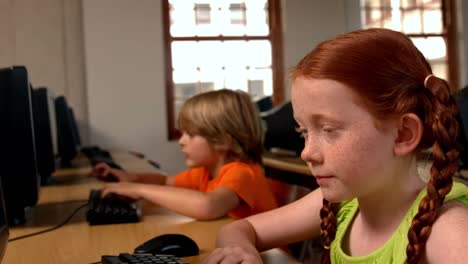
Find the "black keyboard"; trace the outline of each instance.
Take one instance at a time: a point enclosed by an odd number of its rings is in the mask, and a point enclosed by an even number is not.
[[[141,209],[135,201],[131,201],[128,197],[117,195],[112,193],[103,198],[100,197],[100,190],[91,190],[89,195],[88,208],[86,215],[87,220],[90,225],[111,224],[140,222],[141,218]]]
[[[170,255],[163,255],[141,254],[136,254],[122,253],[117,256],[102,256],[101,261],[102,264],[141,264],[188,264],[177,257]]]

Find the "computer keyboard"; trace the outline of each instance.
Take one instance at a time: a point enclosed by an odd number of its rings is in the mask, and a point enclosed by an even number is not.
[[[129,198],[112,193],[101,199],[101,190],[90,190],[88,205],[88,209],[86,215],[87,220],[90,225],[110,224],[127,223],[139,222],[141,219],[141,208],[135,201],[131,201]]]
[[[189,264],[174,256],[170,255],[163,255],[141,254],[136,254],[122,253],[117,256],[102,256],[101,261],[102,264],[129,264],[127,263],[136,264]]]

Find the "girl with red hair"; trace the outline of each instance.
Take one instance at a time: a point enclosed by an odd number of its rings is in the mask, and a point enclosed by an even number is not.
[[[459,127],[456,102],[446,81],[433,75],[430,65],[408,37],[401,33],[386,29],[370,29],[351,32],[322,43],[302,59],[292,72],[291,98],[298,130],[306,140],[302,155],[320,187],[303,198],[286,206],[232,223],[224,227],[218,234],[217,248],[203,263],[261,263],[259,252],[273,247],[320,236],[323,242],[323,263],[467,263],[466,240],[468,236],[468,189],[464,184],[453,182],[452,178],[457,169]],[[430,149],[432,166],[428,177],[424,178],[419,168],[419,154]]]

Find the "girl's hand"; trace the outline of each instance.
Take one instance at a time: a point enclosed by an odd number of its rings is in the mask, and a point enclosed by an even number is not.
[[[255,247],[247,245],[229,245],[222,248],[217,248],[206,258],[202,262],[202,264],[259,264],[263,263],[262,259],[259,253]]]
[[[120,170],[111,168],[108,164],[101,162],[96,165],[92,170],[89,175],[89,176],[98,178],[99,180],[108,181],[134,181],[136,177],[133,175]]]
[[[120,195],[125,196],[133,200],[139,200],[143,198],[140,195],[140,189],[145,186],[143,184],[124,182],[120,182],[118,183],[110,183],[105,185],[101,190],[101,197],[105,197],[106,195],[110,193],[114,193]]]

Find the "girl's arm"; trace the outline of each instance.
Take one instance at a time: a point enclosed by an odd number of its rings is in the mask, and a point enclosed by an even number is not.
[[[203,263],[210,264],[221,263],[223,259],[230,259],[240,262],[244,261],[258,260],[259,254],[254,249],[260,252],[272,248],[313,237],[320,236],[320,217],[319,213],[322,206],[322,201],[323,197],[319,188],[306,196],[292,203],[274,210],[259,214],[228,224],[221,229],[217,237],[217,248]]]
[[[218,218],[225,215],[236,207],[240,201],[235,192],[227,188],[223,187],[218,188],[211,192],[205,193],[195,190],[170,186],[166,186],[145,184],[137,183],[121,182],[108,184],[102,189],[102,197],[111,192],[129,197],[133,199],[144,199],[181,214],[201,220],[206,220]]]

